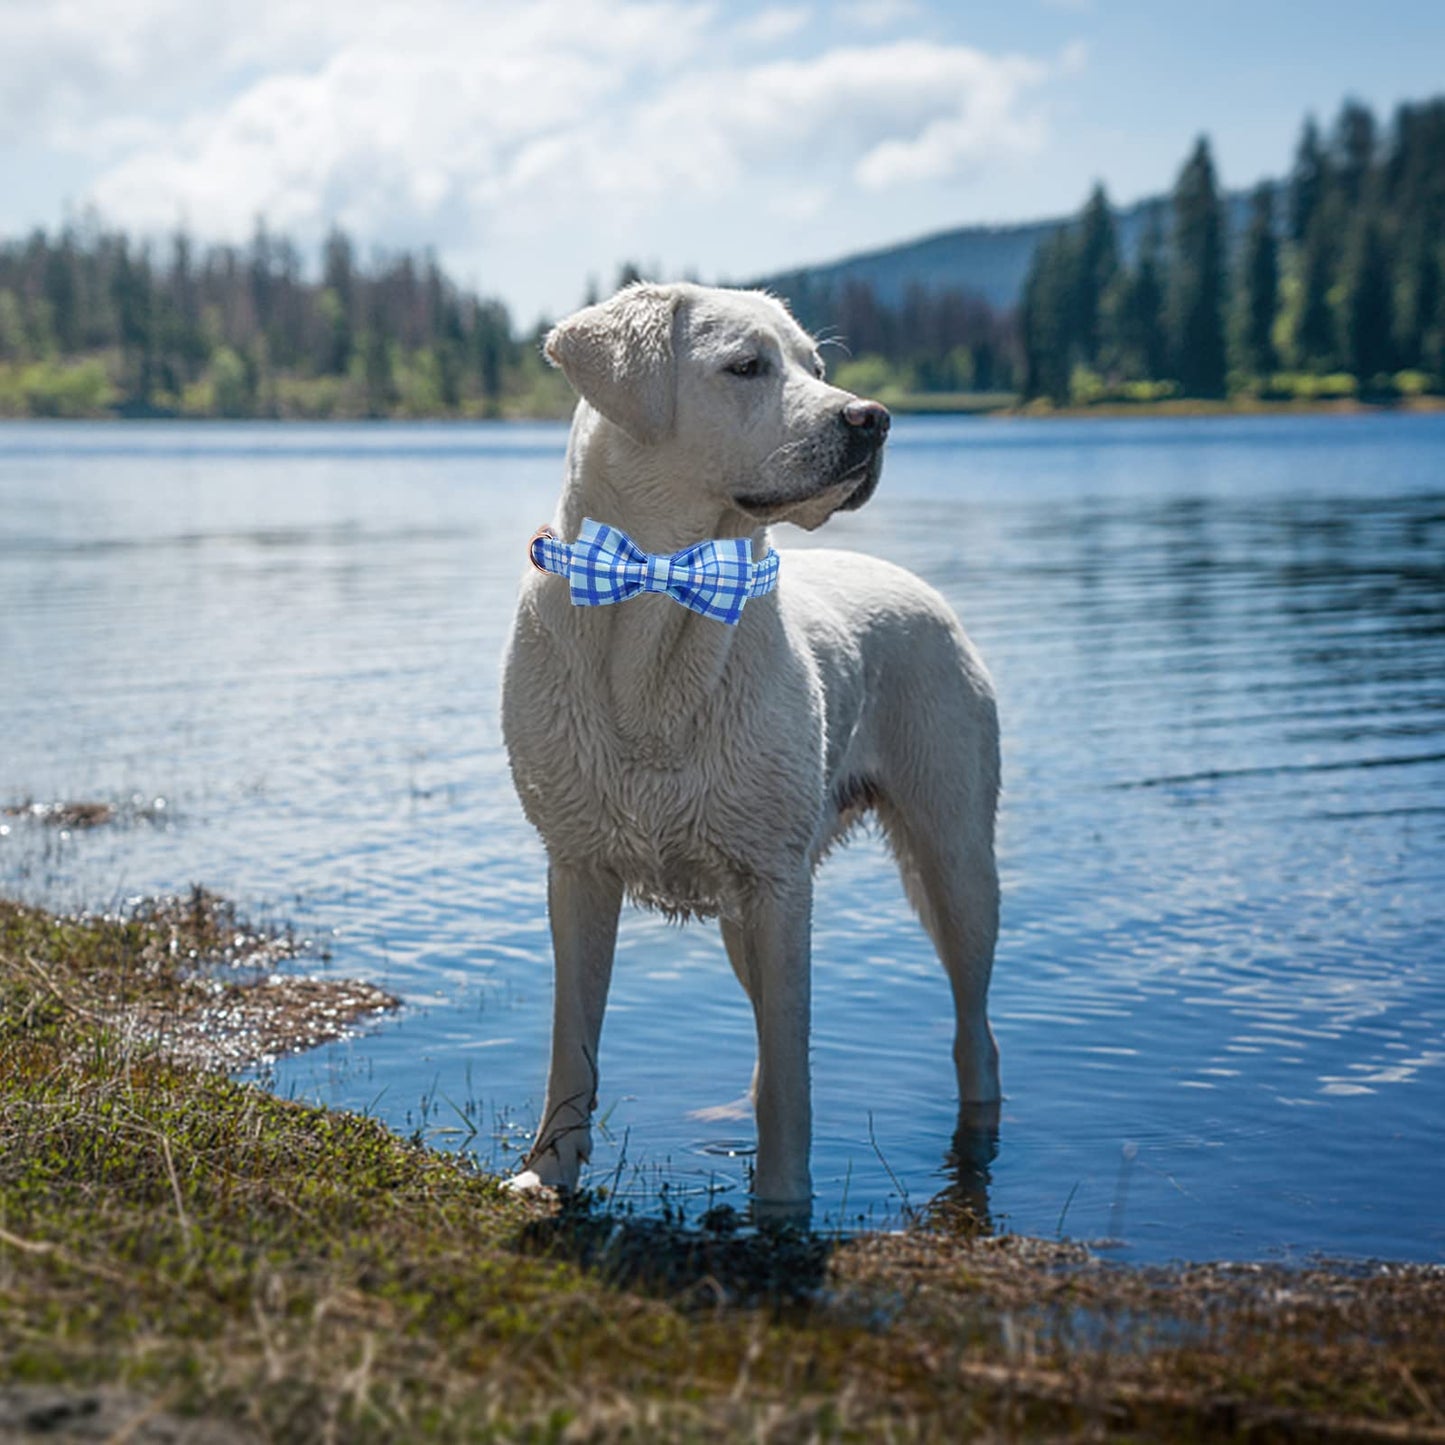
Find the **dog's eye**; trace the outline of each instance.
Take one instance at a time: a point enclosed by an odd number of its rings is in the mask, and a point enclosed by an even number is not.
[[[826,378],[826,365],[821,358],[815,358],[813,364],[814,373],[818,380],[822,380]]]
[[[739,377],[748,378],[756,377],[761,373],[762,365],[758,357],[754,356],[739,360],[728,365],[725,369],[728,374]]]

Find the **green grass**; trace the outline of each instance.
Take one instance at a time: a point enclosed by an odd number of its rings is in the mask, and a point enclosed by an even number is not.
[[[1123,1434],[1135,1439],[1314,1438],[1445,1438],[1445,1273],[1404,1269],[1342,1273],[1213,1268],[1151,1272],[1107,1268],[1070,1246],[936,1229],[842,1240],[795,1232],[752,1233],[721,1213],[708,1229],[616,1216],[594,1200],[563,1211],[517,1201],[459,1159],[430,1152],[361,1117],[309,1108],[168,1060],[142,1037],[106,1023],[118,994],[171,991],[245,930],[213,900],[124,920],[64,920],[0,901],[0,1383],[123,1386],[169,1411],[229,1420],[268,1440],[899,1440]]]
[[[892,411],[902,414],[986,414],[1011,411],[1019,404],[1019,394],[1012,392],[910,392],[893,392],[884,399]]]

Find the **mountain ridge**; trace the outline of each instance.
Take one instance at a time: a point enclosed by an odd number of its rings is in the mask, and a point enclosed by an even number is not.
[[[748,283],[786,296],[805,323],[809,314],[825,308],[842,287],[858,281],[869,285],[879,304],[896,309],[914,285],[933,292],[958,291],[980,298],[1001,312],[1018,305],[1034,255],[1042,241],[1076,221],[1076,215],[1025,222],[950,227],[912,239],[843,256],[834,260],[792,267],[759,277]],[[1166,227],[1169,196],[1153,196],[1113,210],[1122,257],[1132,264],[1153,217]],[[1240,190],[1222,196],[1231,236],[1241,233],[1247,220],[1248,194]]]

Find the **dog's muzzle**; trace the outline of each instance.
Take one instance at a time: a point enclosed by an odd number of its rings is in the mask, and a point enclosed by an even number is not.
[[[891,414],[879,403],[852,397],[834,416],[835,429],[829,437],[825,427],[813,443],[806,491],[795,491],[796,481],[780,491],[736,494],[733,499],[737,506],[759,521],[792,520],[810,530],[819,525],[832,510],[855,510],[872,496],[881,474],[883,446],[891,424]],[[825,510],[819,511],[817,506],[829,497]],[[812,520],[804,520],[805,513],[812,515]]]
[[[839,506],[839,510],[858,510],[872,497],[881,475],[882,449],[891,425],[891,416],[886,407],[876,401],[855,399],[845,405],[840,414],[846,433],[843,473],[845,477],[854,472],[859,474],[858,485]]]

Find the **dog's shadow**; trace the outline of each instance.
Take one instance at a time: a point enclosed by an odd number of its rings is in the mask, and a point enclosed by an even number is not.
[[[686,1308],[715,1308],[731,1305],[800,1306],[815,1301],[826,1285],[830,1258],[847,1234],[814,1231],[805,1223],[750,1223],[746,1215],[727,1205],[714,1206],[694,1224],[665,1209],[661,1218],[623,1213],[598,1193],[582,1191],[563,1200],[555,1214],[526,1222],[515,1243],[523,1253],[571,1262],[614,1287],[659,1295]],[[989,1207],[990,1167],[999,1150],[998,1106],[970,1106],[962,1110],[943,1169],[949,1183],[923,1208],[908,1211],[912,1226],[972,1237],[994,1232]]]
[[[829,1258],[837,1241],[798,1224],[750,1226],[744,1215],[724,1204],[711,1209],[694,1225],[675,1217],[640,1217],[614,1212],[605,1200],[585,1191],[563,1201],[555,1215],[528,1221],[515,1241],[522,1252],[571,1262],[615,1287],[662,1296],[686,1308],[713,1308],[731,1305],[799,1306],[812,1300],[825,1283]]]

